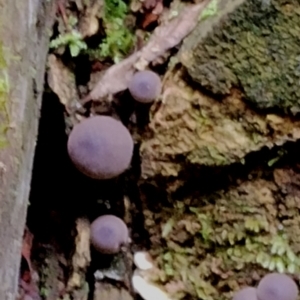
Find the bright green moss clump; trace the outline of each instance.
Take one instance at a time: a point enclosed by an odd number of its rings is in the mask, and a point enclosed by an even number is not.
[[[192,59],[184,62],[191,77],[207,89],[215,93],[223,95],[229,93],[231,88],[240,87],[244,92],[246,99],[254,103],[260,108],[277,107],[298,112],[300,107],[300,0],[247,0],[214,29],[205,40],[199,42],[195,49],[191,49]],[[200,24],[196,30],[201,30],[201,22]]]

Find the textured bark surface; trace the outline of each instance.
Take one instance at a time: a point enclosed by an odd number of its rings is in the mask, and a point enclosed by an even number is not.
[[[21,255],[21,245],[25,222],[30,184],[32,164],[38,126],[40,104],[43,87],[46,55],[48,51],[48,45],[54,13],[53,1],[26,0],[22,1],[14,0],[10,1],[0,0],[0,110],[0,237],[0,278],[1,282],[0,291],[0,299],[7,300],[14,300],[17,292],[19,267]]]

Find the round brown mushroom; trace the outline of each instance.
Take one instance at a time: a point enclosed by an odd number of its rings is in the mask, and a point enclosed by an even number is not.
[[[246,287],[242,289],[234,294],[233,299],[234,300],[257,300],[257,289],[253,287]]]
[[[127,128],[119,121],[107,116],[97,116],[86,119],[77,125],[75,125],[68,139],[68,152],[71,159],[74,164],[81,172],[90,177],[96,179],[111,179],[121,174],[129,167],[133,152],[133,140]]]
[[[296,300],[298,295],[298,289],[296,284],[293,279],[288,276],[284,274],[276,273],[270,273],[262,278],[257,287],[257,292],[258,300]]]
[[[159,95],[161,92],[161,88],[162,86],[160,78],[157,74],[152,71],[146,70],[142,71],[139,71],[134,74],[132,78],[128,87],[129,90],[132,96],[136,101],[144,103],[150,103],[154,101]]]
[[[113,215],[103,215],[94,220],[91,225],[91,243],[96,250],[104,254],[114,254],[120,252],[121,246],[127,244],[129,240],[129,236],[128,229],[125,223],[119,218]]]

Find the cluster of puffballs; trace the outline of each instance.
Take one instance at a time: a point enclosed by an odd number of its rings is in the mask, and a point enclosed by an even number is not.
[[[85,175],[93,179],[100,180],[112,179],[123,173],[130,165],[133,153],[134,143],[131,135],[127,128],[119,121],[109,116],[102,116],[98,115],[86,119],[74,126],[69,136],[67,146],[69,157],[77,169]],[[119,252],[122,246],[128,242],[129,238],[128,228],[123,220],[113,215],[103,215],[94,220],[91,226],[91,243],[96,250],[105,254],[114,254]],[[128,86],[128,89],[132,97],[137,101],[143,103],[151,103],[158,97],[161,92],[161,81],[159,76],[155,73],[148,70],[135,72]]]
[[[134,143],[131,135],[128,130],[120,121],[108,116],[96,116],[86,119],[75,126],[70,134],[67,146],[70,158],[76,168],[88,177],[99,180],[111,179],[116,177],[123,173],[130,165],[133,153]],[[118,253],[123,245],[127,244],[129,240],[129,234],[128,229],[123,220],[113,215],[102,215],[92,222],[91,227],[91,243],[96,250],[104,254],[114,254]],[[257,287],[247,287],[239,291],[234,295],[233,300],[296,300],[298,295],[298,289],[296,284],[288,275],[276,273],[271,273],[262,278]],[[134,99],[139,102],[144,103],[151,103],[158,97],[161,91],[161,81],[158,75],[151,71],[139,71],[134,74],[129,84],[128,89]]]
[[[285,274],[277,273],[271,273],[264,276],[260,281],[257,288],[253,287],[246,287],[237,292],[234,296],[232,300],[297,300],[298,294],[298,288],[295,282],[292,278]]]

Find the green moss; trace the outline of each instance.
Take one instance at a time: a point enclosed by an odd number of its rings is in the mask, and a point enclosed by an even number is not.
[[[5,58],[4,51],[2,43],[0,43],[0,68],[1,70],[6,69],[7,65],[6,59]]]
[[[150,211],[146,211],[146,226],[150,233],[150,237],[153,242],[151,253],[163,273],[153,280],[167,287],[176,283],[180,288],[175,292],[174,299],[183,299],[198,297],[205,300],[218,299],[231,299],[234,291],[245,285],[257,285],[257,275],[262,276],[267,272],[273,271],[294,274],[300,272],[300,251],[294,246],[298,243],[293,240],[294,236],[298,236],[299,229],[291,228],[282,224],[278,216],[283,214],[279,212],[283,204],[287,205],[289,196],[278,197],[279,191],[272,182],[261,179],[243,182],[237,187],[232,187],[227,191],[221,191],[205,196],[185,196],[181,202],[174,200],[173,209],[166,207],[160,207],[161,212],[150,213]],[[285,182],[289,185],[289,178],[295,177],[298,181],[298,175],[281,171],[281,175]],[[299,226],[300,219],[296,216],[288,218],[295,226]],[[293,205],[289,203],[289,209],[294,210],[297,205],[297,201]],[[291,196],[295,193],[296,189],[290,190]],[[281,189],[287,190],[284,184]],[[194,193],[189,190],[189,195]]]
[[[134,37],[130,31],[126,28],[124,26],[123,22],[116,22],[114,23],[107,23],[106,32],[106,36],[101,44],[100,44],[98,49],[88,49],[86,52],[92,60],[97,59],[111,58],[117,64],[122,58],[128,54],[132,47],[134,39]]]
[[[10,88],[7,67],[8,67],[7,62],[6,54],[3,46],[0,42],[0,150],[6,146],[8,142],[6,135],[9,127],[10,119],[9,121],[8,102],[8,97]]]
[[[83,40],[82,36],[78,31],[74,30],[73,31],[61,34],[55,39],[51,41],[50,46],[50,48],[54,48],[55,49],[61,47],[68,47],[70,51],[71,56],[74,57],[78,56],[82,50],[86,50],[87,49],[87,45],[86,44]]]
[[[51,40],[50,44],[50,48],[55,49],[62,49],[64,52],[66,48],[68,48],[72,57],[76,57],[83,51],[87,49],[87,45],[83,39],[82,35],[76,28],[78,23],[78,19],[74,16],[70,15],[67,20],[67,27],[63,21],[59,22],[58,29],[60,33],[59,34],[55,39]]]
[[[250,0],[240,6],[215,28],[204,41],[199,42],[195,49],[191,50],[192,60],[184,62],[192,78],[207,89],[217,94],[228,94],[233,87],[241,87],[244,92],[246,98],[254,103],[260,108],[277,107],[298,112],[300,108],[300,50],[298,46],[300,42],[300,0],[272,0],[268,1]],[[202,30],[200,24],[196,30]]]
[[[124,1],[120,0],[105,0],[104,5],[104,13],[102,19],[106,35],[106,36],[103,40],[99,46],[99,49],[89,49],[87,52],[92,59],[111,58],[115,63],[119,62],[122,58],[128,54],[132,47],[134,42],[134,35],[127,27],[125,23],[126,18],[128,10],[128,6]]]

